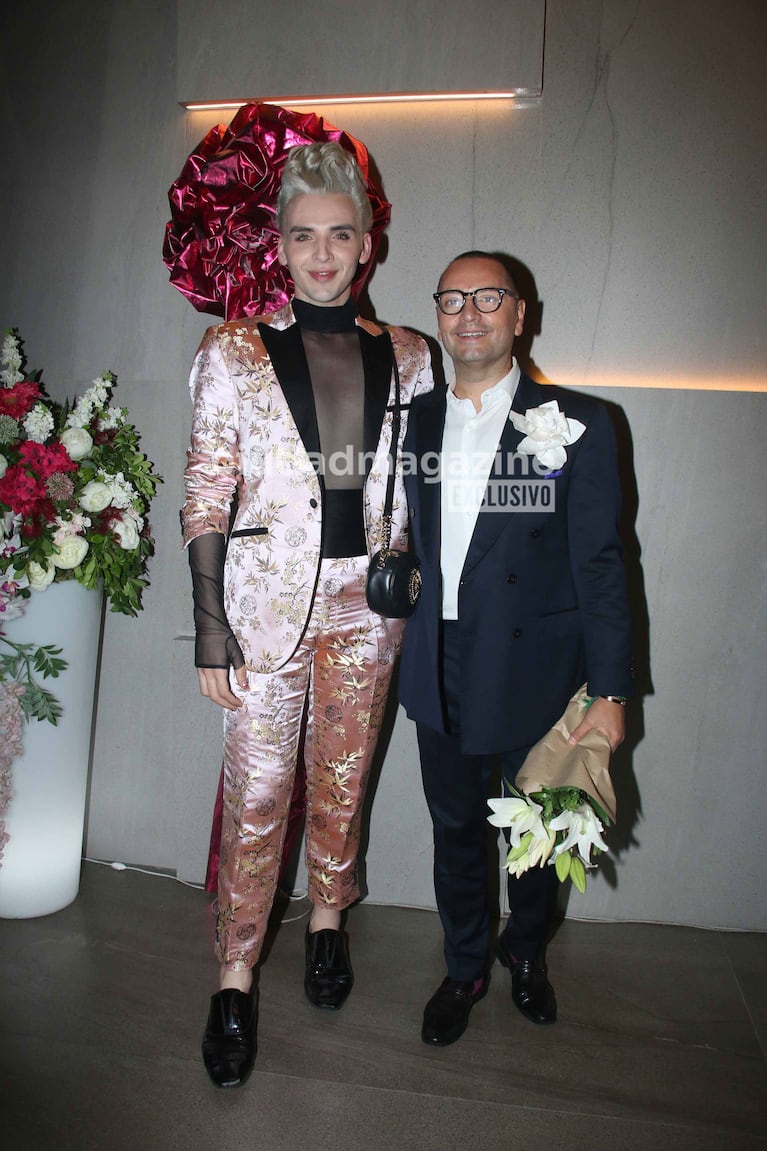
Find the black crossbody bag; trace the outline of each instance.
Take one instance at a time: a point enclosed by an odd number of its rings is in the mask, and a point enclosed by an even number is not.
[[[390,469],[388,477],[383,516],[384,546],[371,558],[368,570],[366,592],[368,605],[375,613],[388,618],[406,618],[411,615],[416,605],[421,589],[421,577],[419,561],[414,554],[390,549],[394,488],[401,419],[400,382],[396,358],[393,357],[395,380],[395,406],[393,411],[390,456]]]

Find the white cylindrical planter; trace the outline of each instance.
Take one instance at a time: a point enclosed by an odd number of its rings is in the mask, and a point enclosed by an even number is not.
[[[0,861],[0,918],[24,918],[46,915],[64,908],[76,898],[79,889],[92,724],[102,616],[102,593],[85,589],[74,580],[50,585],[44,592],[32,593],[23,616],[4,625],[5,635],[12,641],[60,647],[69,667],[56,678],[40,680],[62,703],[63,713],[56,726],[33,719],[23,726],[23,754],[12,765],[12,798],[4,825],[9,838]]]

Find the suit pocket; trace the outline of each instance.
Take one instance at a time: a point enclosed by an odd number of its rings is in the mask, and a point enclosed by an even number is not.
[[[264,535],[268,534],[268,529],[264,527],[253,527],[234,530],[230,533],[230,539],[246,537],[251,536]]]
[[[563,617],[571,613],[579,613],[579,608],[577,604],[568,607],[549,610],[539,613],[539,619],[544,619],[558,617]]]
[[[536,626],[542,636],[552,639],[580,633],[583,627],[582,614],[578,607],[574,607],[544,614],[537,617]]]

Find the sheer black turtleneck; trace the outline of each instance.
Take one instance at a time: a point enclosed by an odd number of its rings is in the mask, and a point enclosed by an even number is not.
[[[323,557],[337,557],[366,554],[362,499],[362,491],[365,475],[363,452],[364,418],[364,372],[356,320],[357,312],[355,302],[351,299],[339,307],[321,307],[299,300],[293,300],[293,309],[300,330],[310,375],[316,414],[325,491]]]

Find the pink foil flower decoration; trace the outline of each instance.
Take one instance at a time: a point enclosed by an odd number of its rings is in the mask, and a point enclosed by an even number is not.
[[[188,158],[181,173],[168,192],[172,216],[166,227],[163,260],[170,273],[170,280],[200,311],[221,315],[228,320],[272,312],[283,306],[292,296],[290,273],[277,262],[278,237],[274,211],[287,152],[296,145],[335,140],[355,157],[365,177],[373,214],[371,259],[360,268],[351,290],[357,298],[371,270],[383,231],[389,222],[391,207],[370,175],[367,149],[361,142],[312,113],[301,114],[278,106],[256,103],[241,106],[228,128],[220,124],[211,129]]]

